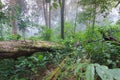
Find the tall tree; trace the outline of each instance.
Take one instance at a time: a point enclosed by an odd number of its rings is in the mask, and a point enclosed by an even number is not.
[[[96,0],[93,2],[93,15],[92,26],[93,30],[92,28],[93,31],[92,31],[94,34],[94,30],[96,19],[96,14],[97,4]]]
[[[15,14],[16,11],[15,10],[16,3],[16,0],[10,0],[9,3],[11,8],[10,15],[11,19],[10,17],[10,21],[12,28],[12,34],[16,35],[17,33],[17,29],[15,16],[16,12]]]
[[[76,31],[77,24],[77,20],[78,10],[79,4],[78,0],[77,0],[76,4],[77,2],[76,7],[76,11],[75,16],[74,29],[74,34]]]
[[[50,10],[51,4],[51,0],[43,0],[43,7],[44,13],[45,25],[49,28],[51,28],[51,8]]]
[[[51,28],[51,0],[49,2],[49,28]]]
[[[64,39],[64,16],[65,4],[65,0],[62,0],[61,13],[61,38]]]
[[[106,12],[106,9],[108,13],[110,9],[111,10],[113,6],[113,4],[114,6],[116,2],[120,3],[116,0],[80,0],[80,4],[81,4],[83,8],[83,12],[87,14],[83,17],[88,17],[84,20],[88,20],[89,17],[91,19],[89,19],[91,24],[92,21],[91,27],[92,26],[94,32],[94,27],[96,23],[96,15],[100,13],[100,14]]]
[[[18,24],[21,18],[20,19],[21,16],[22,11],[23,12],[23,16],[26,9],[25,1],[23,0],[11,0],[9,1],[10,5],[10,21],[12,28],[12,34],[16,35],[18,30]],[[20,27],[20,26],[19,25],[19,27]]]
[[[3,28],[1,23],[4,21],[2,21],[5,17],[5,15],[2,11],[3,5],[1,1],[0,2],[0,39],[3,39]]]

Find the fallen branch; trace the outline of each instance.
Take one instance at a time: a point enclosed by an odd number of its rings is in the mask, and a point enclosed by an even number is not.
[[[53,71],[45,80],[57,80],[59,76],[64,68],[66,63],[66,61],[70,59],[69,56],[73,54],[74,53],[70,53],[69,55],[65,57],[66,58],[62,60],[62,61],[57,68],[56,67]]]
[[[101,33],[104,40],[105,41],[107,41],[112,42],[110,43],[118,46],[120,46],[120,41],[110,36],[105,35],[105,33],[101,31],[100,33]]]

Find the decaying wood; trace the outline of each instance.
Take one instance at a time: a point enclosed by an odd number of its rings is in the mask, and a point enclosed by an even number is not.
[[[101,33],[104,40],[105,41],[107,41],[112,42],[110,43],[118,46],[120,46],[120,41],[113,37],[105,35],[105,33],[101,31],[100,33]]]
[[[32,41],[28,40],[26,41],[0,41],[0,59],[9,58],[16,58],[22,56],[28,56],[36,52],[47,52],[54,51],[56,49],[61,49],[62,47],[62,46],[56,43],[44,41]]]

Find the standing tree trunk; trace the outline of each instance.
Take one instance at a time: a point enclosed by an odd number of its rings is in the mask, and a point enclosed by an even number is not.
[[[45,20],[45,24],[49,29],[51,26],[51,12],[50,8],[51,4],[51,0],[49,1],[43,0],[43,4],[44,16]]]
[[[46,12],[46,22],[48,23],[46,25],[49,29],[49,3],[45,2],[46,6],[46,10],[45,8]],[[46,1],[47,0],[45,0],[45,1]]]
[[[51,0],[49,3],[49,28],[51,28]]]
[[[94,33],[95,24],[96,20],[96,7],[97,5],[95,0],[95,4],[93,6],[93,21],[92,26],[93,30],[92,28],[92,33]]]
[[[13,8],[10,13],[11,18],[10,22],[12,27],[12,34],[16,35],[17,33],[16,21],[14,17],[15,13],[15,10]],[[13,7],[16,5],[16,1],[14,0],[10,0],[10,6]]]
[[[45,24],[47,27],[47,29],[50,29],[51,27],[51,8],[50,10],[51,4],[51,0],[43,0],[43,6],[44,14]],[[51,35],[49,32],[45,34],[48,36],[46,37],[48,41],[50,39]]]
[[[0,38],[3,39],[3,27],[0,23]]]
[[[78,9],[79,5],[78,0],[77,0],[77,4],[76,9],[75,18],[74,29],[74,33],[75,35],[77,24],[77,19]]]
[[[2,33],[3,29],[2,25],[1,23],[0,25],[0,39],[4,38],[3,37],[3,33],[2,35],[3,31]],[[0,10],[2,10],[2,5],[3,7],[1,0],[0,1],[1,6],[0,4]],[[2,19],[2,15],[0,15],[0,24]],[[0,11],[0,13],[1,13],[1,12]]]
[[[64,39],[64,14],[65,4],[65,0],[62,0],[62,4],[61,11],[61,38]]]
[[[17,33],[16,21],[14,19],[12,22],[12,34],[16,35]]]
[[[47,21],[46,10],[46,5],[45,0],[43,0],[43,8],[44,14],[45,24],[47,27]]]

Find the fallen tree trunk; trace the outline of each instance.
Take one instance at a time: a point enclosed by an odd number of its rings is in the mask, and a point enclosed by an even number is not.
[[[17,58],[21,56],[28,56],[36,52],[49,52],[53,51],[57,49],[62,49],[62,46],[56,43],[44,41],[32,41],[29,40],[25,41],[0,41],[0,59],[9,58]]]
[[[101,31],[99,32],[101,33],[104,40],[105,41],[107,41],[111,43],[112,44],[117,45],[115,46],[120,46],[120,41],[113,37],[109,36],[106,35],[105,32]]]

